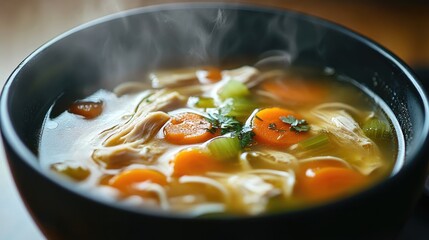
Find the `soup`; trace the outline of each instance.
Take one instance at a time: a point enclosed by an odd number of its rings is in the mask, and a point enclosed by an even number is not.
[[[101,90],[64,108],[61,114],[53,116],[54,105],[47,114],[41,135],[39,151],[42,166],[66,178],[76,182],[77,186],[90,192],[113,200],[143,208],[151,208],[194,216],[212,214],[255,215],[276,211],[287,211],[332,201],[348,196],[375,183],[388,176],[392,171],[398,152],[395,130],[384,110],[364,91],[351,81],[340,80],[338,76],[325,72],[274,69],[262,70],[248,65],[233,69],[221,69],[214,67],[206,67],[158,71],[148,75],[146,81],[124,83],[112,91]]]

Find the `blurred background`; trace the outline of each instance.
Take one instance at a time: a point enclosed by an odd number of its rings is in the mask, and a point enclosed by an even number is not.
[[[225,1],[230,2],[250,3],[293,10],[324,18],[340,24],[360,33],[376,41],[397,55],[412,67],[420,71],[429,68],[429,1],[380,1],[308,0],[266,0],[262,1],[252,0],[244,1]],[[78,25],[105,15],[132,8],[165,3],[178,2],[169,0],[84,0],[63,1],[53,0],[16,0],[12,1],[0,0],[0,86],[2,86],[15,67],[27,56],[38,47],[56,36]],[[31,219],[17,193],[9,172],[3,151],[0,151],[0,239],[44,239]],[[429,217],[429,207],[418,209],[417,215],[414,214],[405,228],[403,239],[429,239],[429,235],[421,235],[426,230],[429,234],[429,227],[427,219],[419,215],[422,210]]]

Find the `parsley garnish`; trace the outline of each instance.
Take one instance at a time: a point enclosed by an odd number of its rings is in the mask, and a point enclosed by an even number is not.
[[[212,128],[206,130],[212,133],[216,132],[217,129],[220,129],[220,134],[232,133],[233,136],[237,136],[239,138],[241,147],[244,148],[251,144],[253,141],[254,134],[251,128],[243,125],[243,124],[233,117],[224,115],[228,113],[229,109],[222,108],[216,113],[210,113],[208,118],[206,118],[209,123],[210,121]]]
[[[284,132],[287,130],[277,128],[277,125],[274,123],[269,123],[268,128],[271,130],[278,132]]]
[[[297,119],[293,116],[289,115],[290,116],[284,117],[285,116],[280,117],[280,120],[285,123],[290,124],[290,130],[292,130],[298,132],[305,132],[310,130],[310,127],[306,121],[307,120],[301,119]]]
[[[238,135],[238,139],[239,137],[241,147],[244,148],[248,146],[253,142],[253,138],[255,135],[255,134],[249,126],[244,126]]]
[[[209,114],[209,118],[206,119],[212,124],[212,128],[216,129],[220,129],[222,135],[228,133],[233,132],[237,132],[241,131],[242,128],[242,124],[237,120],[233,117],[226,116],[219,113],[211,113],[213,114]]]

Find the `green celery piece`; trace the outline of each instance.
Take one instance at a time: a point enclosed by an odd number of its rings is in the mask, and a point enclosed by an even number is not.
[[[325,146],[329,144],[330,142],[328,135],[325,133],[321,133],[319,134],[314,136],[299,142],[298,145],[302,150],[312,150],[320,148]]]
[[[199,108],[216,108],[215,103],[213,98],[205,97],[198,97],[198,101],[196,102],[195,106]]]
[[[366,136],[374,140],[381,140],[390,138],[392,136],[392,132],[389,124],[385,121],[376,118],[372,118],[368,120],[363,124],[362,129]]]
[[[236,137],[218,137],[209,142],[207,146],[211,153],[217,160],[224,161],[229,161],[238,159],[238,155],[240,154],[241,148],[239,139]]]
[[[218,94],[221,99],[224,100],[230,98],[235,98],[248,96],[250,94],[249,90],[245,84],[236,80],[230,80],[229,82],[225,84],[225,86],[219,90]]]
[[[251,100],[247,98],[231,98],[226,100],[229,101],[230,109],[230,111],[226,114],[227,116],[238,117],[238,118],[243,117],[248,117],[257,107],[257,105]]]

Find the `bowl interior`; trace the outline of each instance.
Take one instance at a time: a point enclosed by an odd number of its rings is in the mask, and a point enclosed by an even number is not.
[[[111,16],[75,29],[52,41],[35,52],[17,68],[5,87],[2,98],[2,124],[8,123],[13,128],[6,131],[14,133],[28,150],[37,157],[39,136],[44,117],[48,109],[57,99],[66,103],[90,94],[101,88],[111,89],[122,82],[137,79],[150,70],[162,67],[182,67],[206,65],[223,65],[231,62],[251,64],[268,52],[274,50],[285,59],[284,65],[312,67],[318,69],[333,68],[338,75],[344,75],[357,81],[380,97],[393,112],[404,135],[405,143],[405,166],[414,162],[426,139],[428,130],[426,98],[420,86],[405,66],[388,52],[371,42],[338,26],[322,20],[292,12],[231,5],[220,8],[203,5],[195,5],[191,7],[156,7],[137,10]],[[30,159],[25,156],[25,160],[38,169],[35,158]]]

